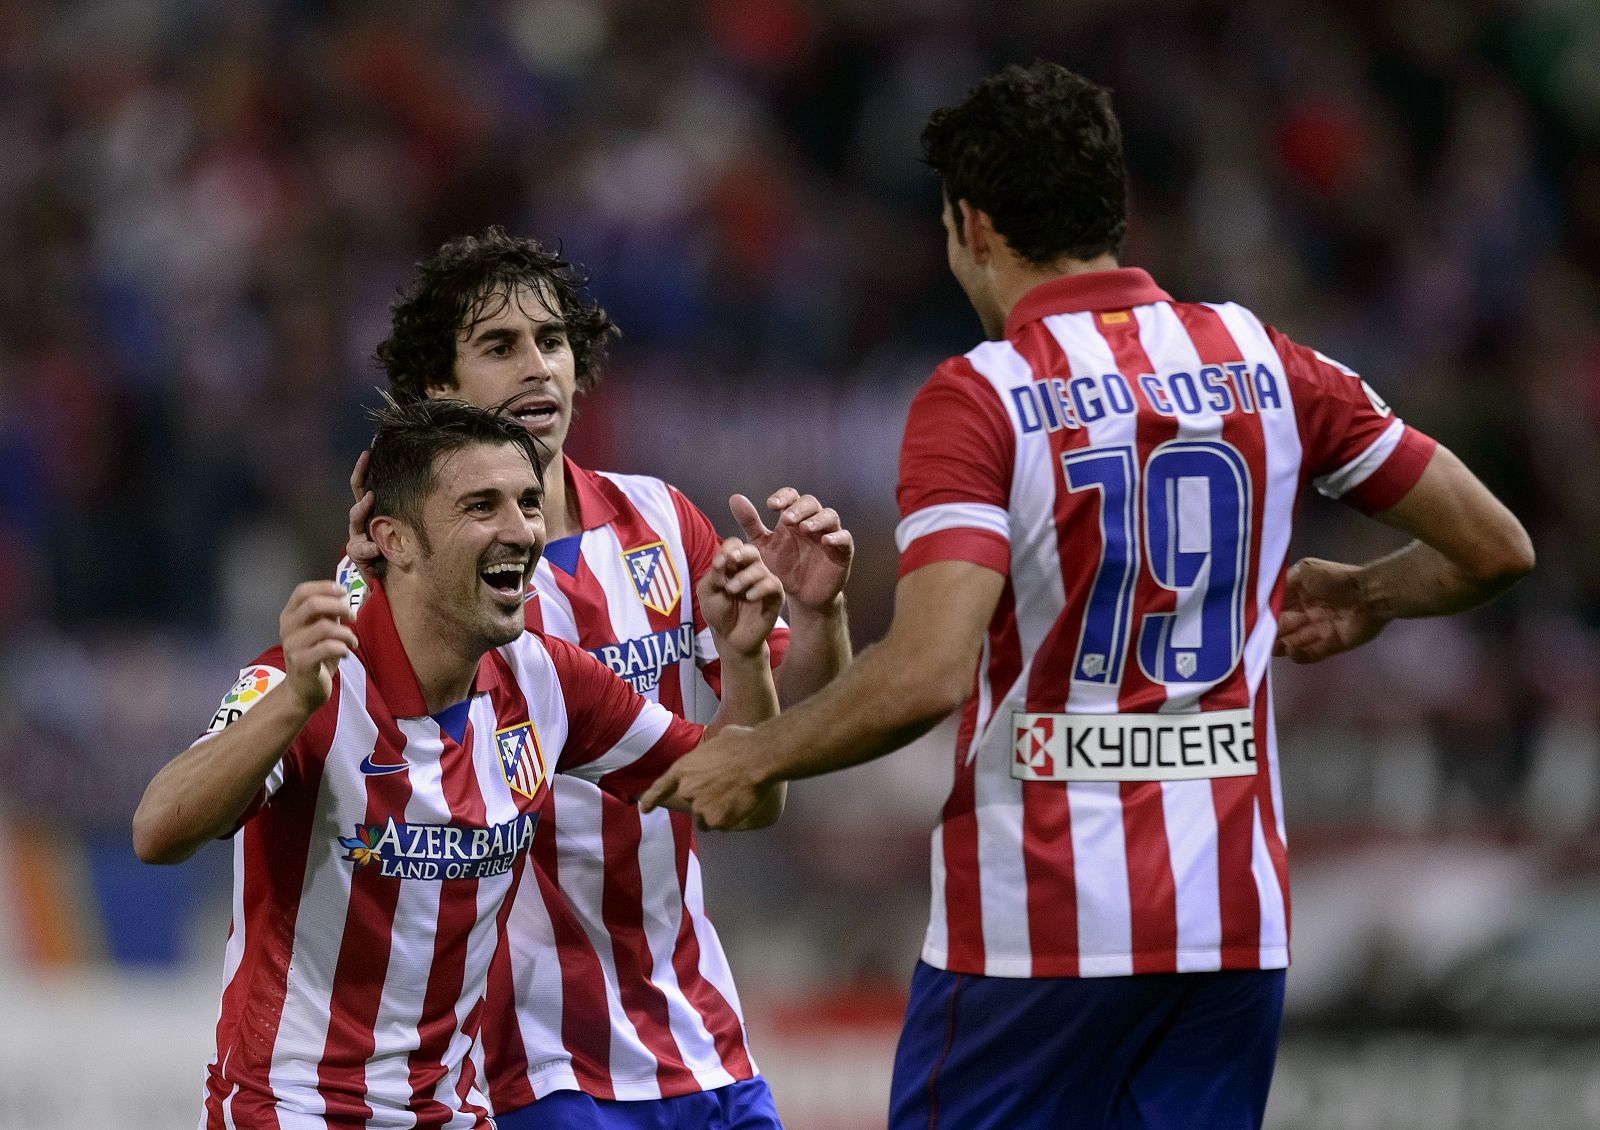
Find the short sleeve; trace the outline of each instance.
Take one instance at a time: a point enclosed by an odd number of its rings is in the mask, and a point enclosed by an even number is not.
[[[1283,363],[1299,423],[1306,474],[1320,493],[1371,514],[1386,509],[1400,500],[1419,479],[1437,445],[1431,438],[1404,423],[1361,376],[1338,362],[1289,339],[1270,326],[1267,331]]]
[[[704,727],[676,717],[667,709],[642,697],[593,656],[563,640],[543,636],[543,642],[555,666],[568,713],[568,739],[559,756],[556,769],[590,781],[606,791],[630,800],[645,790],[667,767],[698,744]]]
[[[286,676],[284,655],[281,646],[275,646],[262,653],[255,661],[241,669],[235,682],[225,695],[204,731],[190,747],[211,739],[234,723],[261,701],[268,692],[280,684]],[[304,730],[268,774],[261,789],[238,821],[238,826],[242,826],[287,783],[299,778],[303,772],[306,743]]]
[[[1006,411],[993,387],[962,357],[943,363],[912,400],[901,449],[897,499],[902,518],[895,532],[902,576],[926,564],[942,560],[964,560],[1008,574],[1010,558],[1008,508],[1016,438]]]

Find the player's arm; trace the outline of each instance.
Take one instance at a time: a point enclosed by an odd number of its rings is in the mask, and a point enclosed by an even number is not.
[[[215,736],[194,745],[167,764],[149,784],[133,817],[133,840],[136,853],[146,863],[177,863],[186,859],[207,842],[232,830],[257,796],[272,769],[278,764],[313,714],[331,697],[333,675],[338,663],[357,643],[348,622],[348,605],[342,588],[330,580],[303,583],[294,590],[279,619],[285,663],[285,679],[267,692],[255,706]]]
[[[674,765],[640,800],[645,809],[661,804],[690,804],[703,823],[713,828],[739,825],[763,789],[777,782],[818,775],[876,759],[920,736],[961,705],[970,694],[981,645],[1004,588],[1004,574],[967,561],[947,560],[928,563],[906,574],[897,586],[893,619],[886,638],[866,650],[835,681],[777,719],[751,731],[733,731],[709,740]]]
[[[851,649],[844,595],[854,551],[853,538],[832,508],[825,507],[813,496],[786,486],[771,494],[766,503],[775,514],[774,527],[768,530],[753,502],[741,494],[730,497],[730,510],[771,571],[779,578],[788,597],[790,634],[777,677],[778,699],[787,709],[817,691],[850,664]]]
[[[1533,568],[1536,555],[1523,525],[1453,453],[1438,445],[1417,482],[1399,501],[1374,516],[1417,539],[1392,554],[1360,566],[1310,558],[1297,562],[1288,573],[1276,652],[1300,663],[1315,662],[1366,643],[1392,620],[1449,614],[1469,609],[1502,593]]]
[[[776,622],[785,592],[755,547],[730,537],[723,542],[697,587],[697,599],[721,660],[721,696],[718,711],[704,731],[707,738],[730,726],[747,728],[776,717],[779,710],[779,696],[775,686],[766,641]],[[740,820],[723,825],[725,831],[768,826],[780,817],[786,801],[786,786],[776,781],[761,789],[755,802]]]
[[[768,655],[767,640],[775,624],[784,599],[783,586],[766,566],[755,547],[730,537],[720,544],[708,569],[697,584],[696,598],[721,660],[721,696],[719,709],[707,728],[712,733],[728,725],[752,726],[775,716],[780,708]]]
[[[603,790],[631,803],[677,761],[696,747],[710,730],[679,717],[657,703],[644,699],[593,656],[562,640],[544,637],[545,646],[556,666],[569,712],[569,737],[557,761],[557,770],[589,780]],[[776,695],[762,642],[781,601],[781,587],[776,598],[760,592],[747,606],[759,610],[759,617],[732,626],[720,643],[749,653],[734,665],[732,709],[749,722],[772,717],[777,711]],[[719,585],[702,578],[701,598],[709,600],[711,615],[720,623],[722,614],[739,620],[741,609],[722,606],[741,604],[722,590],[744,570],[737,557],[732,556],[716,570],[725,580]],[[728,831],[763,827],[776,821],[782,813],[785,792],[780,784],[763,789],[741,821],[724,825]],[[737,586],[754,592],[752,577]],[[744,680],[750,680],[749,694],[745,694]],[[735,724],[723,732],[743,730]],[[685,811],[688,804],[673,804]]]

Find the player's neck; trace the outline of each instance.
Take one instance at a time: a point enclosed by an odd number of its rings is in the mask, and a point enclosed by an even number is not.
[[[434,615],[434,605],[419,592],[407,592],[405,581],[394,577],[389,585],[390,609],[397,634],[430,714],[436,713],[469,697],[483,651],[462,640]]]
[[[1106,253],[1089,260],[1063,258],[1048,266],[1039,266],[1029,263],[1008,250],[992,262],[992,287],[998,324],[984,327],[996,338],[1003,336],[1003,327],[1016,303],[1028,292],[1045,283],[1058,279],[1084,274],[1118,269],[1120,265],[1114,256]]]
[[[575,493],[569,489],[565,468],[565,461],[561,452],[557,451],[548,462],[543,477],[545,534],[547,542],[581,533]]]

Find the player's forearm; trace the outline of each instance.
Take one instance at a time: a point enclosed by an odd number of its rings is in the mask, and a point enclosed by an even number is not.
[[[133,841],[137,855],[147,863],[178,863],[190,857],[199,847],[233,828],[311,715],[287,687],[281,685],[268,692],[253,708],[217,735],[179,754],[154,777],[144,793],[133,820]]]
[[[824,774],[873,760],[890,753],[927,732],[965,701],[971,685],[971,674],[944,670],[931,666],[927,656],[910,656],[892,637],[865,650],[837,679],[783,716],[760,729],[759,776],[762,781],[793,780]]]
[[[780,702],[784,708],[791,708],[824,687],[850,664],[852,652],[844,599],[842,594],[821,611],[791,605],[789,644],[777,674],[777,689]]]
[[[757,652],[750,654],[724,653],[720,650],[721,705],[707,728],[707,733],[713,733],[727,725],[754,726],[773,718],[779,713],[779,699],[773,678],[767,646],[763,643]]]
[[[1452,614],[1480,605],[1507,590],[1532,567],[1531,547],[1523,554],[1512,551],[1470,563],[1457,561],[1417,540],[1397,551],[1364,566],[1356,575],[1364,606],[1380,621]]]
[[[1413,543],[1360,569],[1356,575],[1364,606],[1380,621],[1457,613],[1497,596],[1534,568],[1534,548],[1522,524],[1453,453],[1441,445],[1436,447],[1417,483],[1396,503],[1376,517],[1416,538]]]

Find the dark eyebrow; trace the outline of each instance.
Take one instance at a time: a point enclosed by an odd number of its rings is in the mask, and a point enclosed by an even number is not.
[[[476,346],[491,343],[499,344],[500,343],[511,344],[515,342],[517,335],[514,330],[504,327],[498,327],[485,330],[473,337],[471,344]]]
[[[463,505],[478,501],[491,501],[501,496],[503,492],[497,488],[487,487],[467,492],[457,498],[458,504]]]
[[[465,505],[477,501],[492,501],[504,496],[505,492],[493,487],[485,487],[475,490],[469,491],[460,496],[457,501],[459,505]],[[544,495],[543,486],[533,485],[518,493],[517,497],[519,502],[525,500],[531,495],[537,504],[542,505]]]
[[[565,334],[568,330],[567,324],[563,319],[553,318],[538,325],[535,330],[535,336],[541,336],[547,333],[554,332]]]

